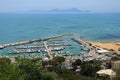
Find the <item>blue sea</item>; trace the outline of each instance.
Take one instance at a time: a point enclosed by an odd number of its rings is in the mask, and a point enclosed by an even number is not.
[[[18,41],[22,40],[26,40],[35,38],[42,37],[59,34],[66,33],[73,33],[77,36],[78,36],[82,35],[84,40],[102,41],[119,41],[120,39],[120,14],[118,13],[98,13],[80,14],[68,14],[70,13],[62,14],[63,13],[59,14],[55,13],[51,14],[30,14],[14,14],[10,13],[12,14],[0,14],[0,44],[10,42]]]

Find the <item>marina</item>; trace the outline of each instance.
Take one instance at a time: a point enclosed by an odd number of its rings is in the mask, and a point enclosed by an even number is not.
[[[111,58],[105,54],[99,54],[100,50],[96,50],[99,49],[94,46],[91,46],[90,43],[84,40],[80,37],[76,37],[72,36],[74,34],[62,34],[60,35],[55,36],[51,36],[44,38],[39,38],[31,40],[23,41],[19,42],[15,42],[11,43],[3,44],[4,46],[4,48],[11,47],[7,52],[7,54],[9,54],[13,55],[13,56],[18,54],[21,55],[26,54],[33,55],[33,54],[38,56],[38,55],[42,57],[46,57],[50,60],[51,60],[55,57],[57,56],[61,56],[65,57],[66,60],[70,62],[72,61],[72,62],[77,59],[80,59],[82,61],[99,60],[107,60]],[[78,48],[77,46],[77,48],[82,51],[80,52],[76,51],[77,53],[78,54],[74,54],[71,50],[75,51],[76,48],[72,45],[75,44],[79,46]],[[63,38],[60,38],[65,36],[69,36],[71,37],[67,40],[61,39]],[[104,51],[106,50],[102,50],[100,51]],[[106,53],[109,54],[109,53],[110,52]],[[60,39],[57,39],[58,38]]]
[[[54,57],[59,55],[63,56],[68,54],[71,46],[72,47],[73,47],[71,43],[71,42],[60,39],[56,40],[56,38],[53,39],[53,37],[50,39],[47,38],[47,41],[45,37],[45,40],[37,41],[30,43],[23,44],[17,45],[12,46],[14,47],[10,46],[13,47],[7,51],[7,54],[10,54],[14,56],[15,55],[20,54],[21,55],[26,54],[33,55],[31,54],[36,54],[44,56],[48,56],[50,60]]]

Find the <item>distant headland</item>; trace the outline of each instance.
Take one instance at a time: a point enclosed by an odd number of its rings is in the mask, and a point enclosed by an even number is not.
[[[25,12],[30,13],[87,13],[92,11],[86,10],[81,10],[77,8],[73,8],[65,9],[59,9],[55,8],[57,9],[45,10],[30,10]]]

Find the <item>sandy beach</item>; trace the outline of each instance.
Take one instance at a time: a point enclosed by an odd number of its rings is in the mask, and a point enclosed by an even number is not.
[[[107,42],[109,41],[105,42],[99,42],[87,41],[90,43],[94,46],[100,47],[104,49],[108,50],[112,49],[116,51],[120,48],[120,41],[118,42]]]

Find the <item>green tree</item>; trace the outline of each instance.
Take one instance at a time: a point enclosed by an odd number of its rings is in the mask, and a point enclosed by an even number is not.
[[[93,61],[85,62],[82,63],[81,67],[81,71],[80,71],[82,75],[93,77],[95,76],[96,72],[100,70],[101,69],[100,64],[101,66],[101,62],[94,60]]]
[[[20,70],[20,74],[23,76],[25,76],[25,80],[39,80],[43,77],[41,77],[40,68],[34,63],[35,62],[30,59],[22,59],[18,66]]]
[[[11,63],[10,59],[6,58],[0,58],[0,80],[23,80],[24,78],[24,77],[19,75],[20,70],[19,69],[16,65]]]
[[[117,73],[116,74],[115,80],[120,80],[120,68],[117,68],[113,70]]]
[[[120,56],[117,55],[113,57],[112,56],[111,60],[116,61],[116,60],[120,60]]]
[[[45,74],[43,75],[42,76],[42,80],[53,80],[55,79],[51,76],[53,75]]]
[[[72,65],[74,70],[78,68],[76,67],[79,66],[82,64],[82,61],[79,59],[76,60],[76,61],[72,63]]]
[[[65,59],[64,57],[57,56],[59,57],[54,57],[52,61],[53,66],[57,66],[62,64],[63,61],[64,63]]]

